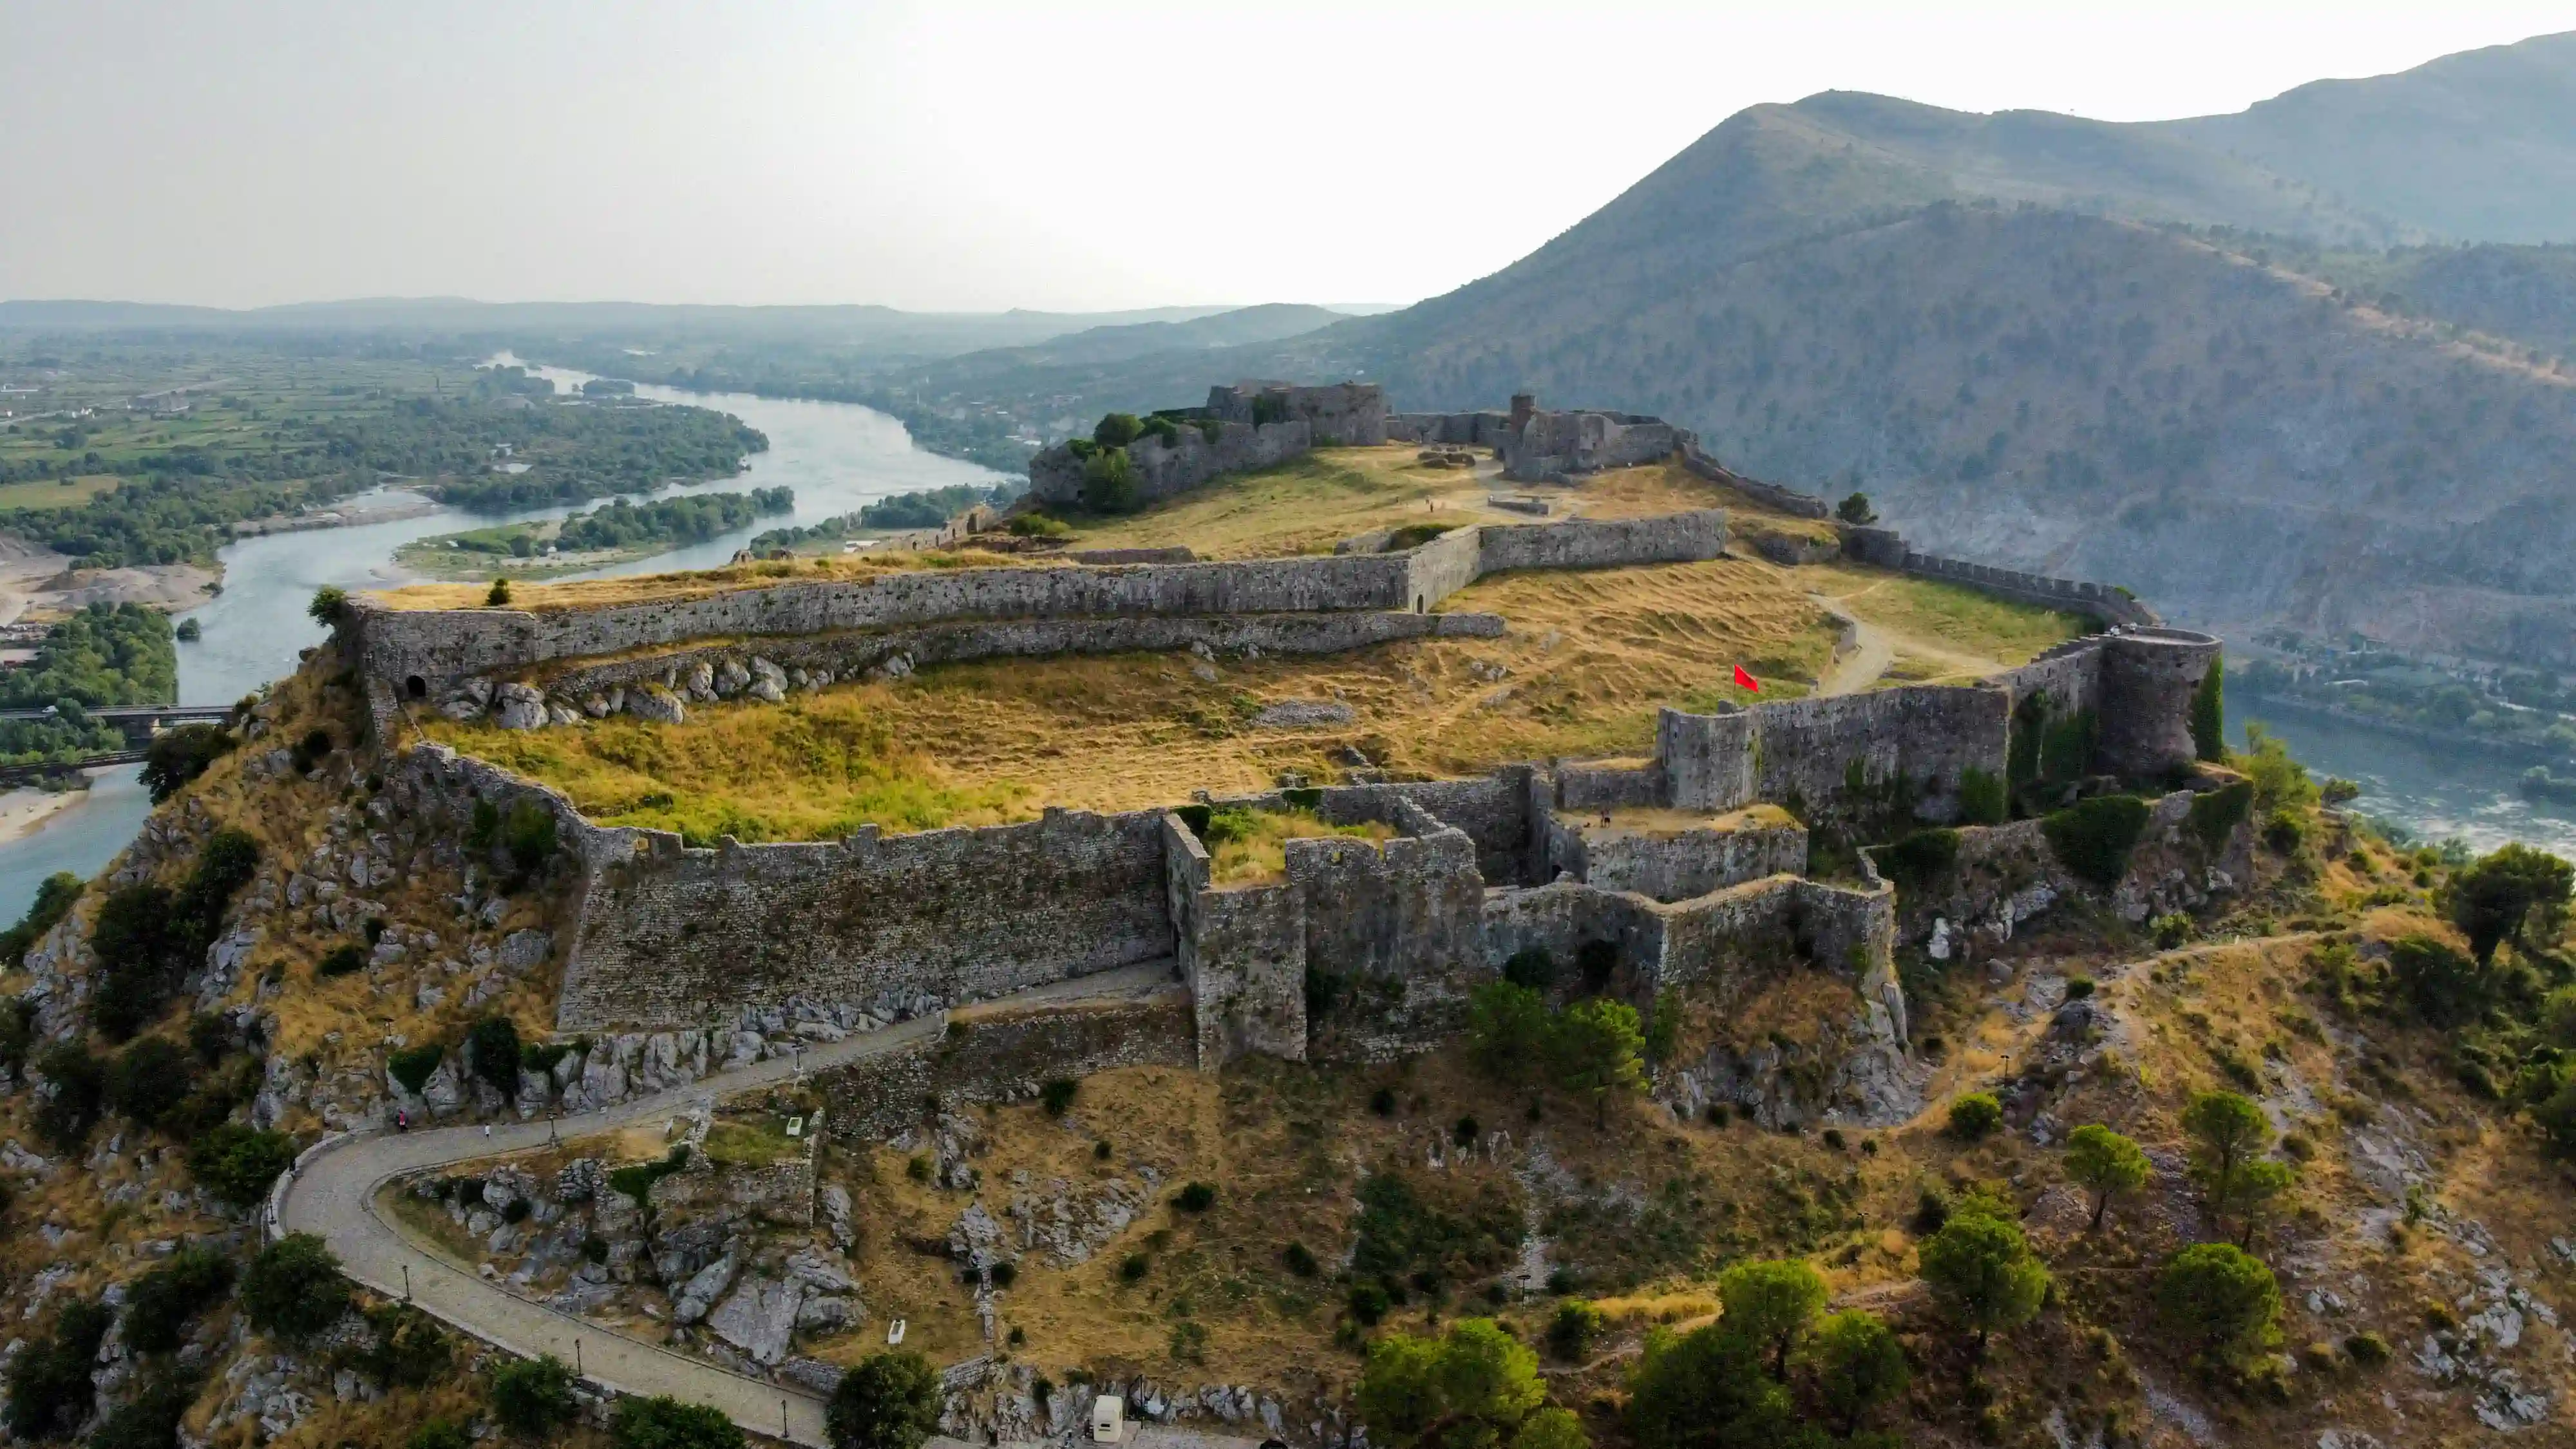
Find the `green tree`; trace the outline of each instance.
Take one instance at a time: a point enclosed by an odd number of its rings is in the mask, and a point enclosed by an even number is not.
[[[2273,1273],[2263,1262],[2231,1244],[2207,1243],[2188,1246],[2172,1256],[2159,1274],[2154,1289],[2158,1316],[2169,1333],[2196,1355],[2236,1362],[2248,1354],[2268,1349],[2278,1341],[2277,1323],[2283,1302]]]
[[[874,1354],[843,1374],[826,1408],[826,1435],[833,1449],[917,1449],[936,1430],[942,1401],[937,1371],[917,1352]]]
[[[1864,1311],[1847,1311],[1827,1316],[1814,1334],[1809,1356],[1814,1364],[1818,1391],[1844,1438],[1852,1435],[1875,1408],[1902,1395],[1910,1382],[1910,1369],[1901,1344],[1883,1322]]]
[[[1824,1307],[1828,1296],[1825,1281],[1810,1265],[1797,1259],[1742,1263],[1727,1270],[1720,1278],[1718,1288],[1725,1326],[1767,1347],[1773,1355],[1773,1377],[1786,1382],[1789,1355]]]
[[[45,878],[40,884],[35,898],[19,922],[0,934],[0,971],[14,971],[20,966],[27,949],[68,915],[81,894],[84,884],[80,877],[68,871],[59,871]]]
[[[204,1308],[219,1300],[234,1281],[231,1261],[213,1249],[191,1245],[130,1283],[122,1335],[128,1348],[143,1354],[161,1354],[175,1351],[182,1344],[188,1322]]]
[[[2065,1161],[2070,1178],[2094,1195],[2090,1227],[2098,1231],[2111,1196],[2141,1187],[2148,1177],[2151,1164],[2136,1142],[2100,1124],[2086,1124],[2073,1130]]]
[[[2049,1288],[2049,1274],[2031,1252],[2017,1223],[1981,1213],[1954,1216],[1919,1249],[1921,1275],[1929,1287],[1936,1307],[1951,1321],[1975,1333],[1975,1352],[1981,1360],[1991,1331],[2016,1327],[2036,1316]]]
[[[2221,1091],[2199,1094],[2190,1101],[2182,1116],[2182,1126],[2191,1140],[2191,1174],[2212,1205],[2213,1212],[2226,1199],[2242,1166],[2266,1153],[2273,1139],[2271,1126],[2258,1105],[2240,1094]]]
[[[236,742],[223,727],[205,721],[179,725],[155,736],[147,746],[140,777],[153,804],[161,804],[204,773],[215,761],[235,748]]]
[[[87,1141],[101,1111],[106,1096],[106,1073],[97,1059],[77,1040],[55,1043],[36,1059],[36,1071],[45,1081],[48,1090],[38,1098],[33,1115],[33,1127],[48,1143],[67,1152],[80,1148]]]
[[[2490,971],[2440,940],[2421,934],[2409,934],[2391,944],[2389,962],[2392,976],[2416,1014],[2428,1024],[2445,1029],[2464,1025],[2482,1016],[2493,998],[2496,982]]]
[[[2233,1215],[2239,1223],[2239,1246],[2251,1248],[2254,1236],[2274,1204],[2287,1194],[2295,1184],[2295,1172],[2288,1164],[2269,1158],[2255,1158],[2238,1166],[2212,1204],[2219,1220]]]
[[[188,1096],[195,1069],[191,1054],[165,1037],[140,1038],[127,1047],[107,1069],[106,1090],[108,1105],[140,1127],[151,1128]]]
[[[1534,988],[1499,979],[1480,984],[1470,993],[1467,1022],[1468,1051],[1471,1062],[1487,1074],[1503,1082],[1527,1083],[1547,1060],[1554,1021],[1541,994]]]
[[[1400,1449],[1472,1449],[1505,1439],[1539,1408],[1545,1397],[1534,1354],[1489,1319],[1461,1319],[1437,1340],[1393,1333],[1371,1342],[1357,1394],[1358,1411],[1372,1431]]]
[[[2256,810],[2266,813],[2300,809],[2316,804],[2320,791],[2305,769],[2290,755],[2286,744],[2257,725],[2246,726],[2247,749],[2230,757],[2229,763],[2254,783]]]
[[[1644,1083],[1642,1056],[1644,1040],[1637,1011],[1624,1003],[1604,998],[1594,998],[1575,1004],[1560,1017],[1554,1036],[1554,1056],[1559,1080],[1566,1091],[1594,1098],[1599,1124],[1606,1126],[1608,1101],[1614,1093],[1638,1090]]]
[[[1525,1419],[1511,1437],[1508,1449],[1590,1449],[1590,1440],[1575,1414],[1563,1408],[1547,1407],[1538,1410]]]
[[[1842,522],[1857,526],[1864,526],[1876,523],[1879,517],[1867,495],[1862,492],[1855,491],[1844,498],[1837,506],[1836,515]]]
[[[1975,1142],[1989,1136],[2002,1121],[2002,1111],[1999,1101],[1991,1093],[1975,1092],[1962,1095],[1951,1102],[1947,1114],[1950,1133],[1964,1141]]]
[[[404,1442],[404,1449],[472,1449],[474,1439],[466,1426],[440,1415],[421,1423]]]
[[[345,617],[349,608],[349,598],[345,590],[337,586],[325,585],[317,589],[307,607],[308,616],[316,623],[327,629],[334,627]]]
[[[188,1164],[200,1183],[215,1197],[237,1207],[252,1207],[265,1197],[278,1176],[292,1165],[296,1150],[292,1139],[280,1132],[256,1130],[236,1123],[221,1123],[207,1131],[191,1144]]]
[[[199,1380],[189,1372],[165,1369],[152,1373],[132,1399],[115,1407],[86,1441],[86,1449],[176,1449],[181,1421],[199,1393]]]
[[[319,1236],[296,1232],[260,1250],[244,1276],[239,1296],[243,1310],[253,1328],[290,1340],[306,1340],[335,1324],[350,1306],[350,1287],[340,1272],[340,1264]]]
[[[95,1391],[91,1378],[98,1350],[114,1318],[110,1310],[95,1302],[73,1302],[59,1313],[50,1331],[26,1345],[6,1367],[6,1401],[0,1404],[0,1422],[20,1441],[66,1437],[77,1430],[91,1412]]]
[[[1604,1325],[1604,1314],[1591,1303],[1568,1299],[1559,1303],[1547,1329],[1547,1342],[1550,1352],[1561,1361],[1579,1363],[1587,1359]]]
[[[2222,660],[2214,655],[2190,702],[2189,726],[2197,758],[2206,762],[2223,763],[2226,758],[2223,693],[2224,675]]]
[[[1771,1378],[1762,1365],[1758,1342],[1712,1325],[1675,1338],[1659,1330],[1651,1333],[1630,1382],[1628,1426],[1639,1449],[1788,1449],[1813,1443],[1815,1436],[1800,1423],[1788,1388]]]
[[[2525,922],[2538,917],[2553,935],[2562,928],[2571,886],[2576,886],[2576,869],[2560,857],[2513,842],[2453,874],[2449,883],[2448,904],[2451,919],[2469,939],[2473,955],[2481,966],[2489,964],[2498,945],[2508,940],[2521,940]]]
[[[1104,449],[1123,448],[1135,441],[1144,431],[1137,415],[1120,412],[1112,412],[1103,416],[1096,425],[1092,436],[1095,443]]]
[[[746,1435],[719,1410],[666,1396],[627,1398],[619,1402],[610,1435],[614,1449],[746,1449]]]
[[[550,1354],[505,1364],[492,1375],[490,1394],[494,1417],[506,1429],[529,1439],[543,1439],[571,1422],[578,1408],[573,1392],[573,1376],[568,1366]]]
[[[512,602],[511,585],[506,577],[494,577],[491,582],[484,601],[487,607],[497,608],[506,607]]]
[[[476,1076],[499,1091],[505,1099],[515,1101],[521,1062],[521,1041],[515,1024],[508,1016],[495,1013],[479,1019],[469,1030],[466,1043],[468,1062]]]

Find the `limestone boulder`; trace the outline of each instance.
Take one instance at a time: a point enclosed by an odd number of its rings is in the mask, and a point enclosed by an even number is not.
[[[550,932],[534,929],[527,929],[508,934],[501,943],[497,957],[499,965],[505,970],[524,971],[543,964],[551,953],[552,939]]]
[[[695,1323],[707,1316],[711,1308],[732,1284],[740,1266],[734,1255],[728,1253],[690,1277],[674,1298],[674,1320],[683,1325]]]
[[[803,1287],[794,1281],[755,1275],[745,1277],[705,1320],[711,1332],[765,1367],[776,1366],[787,1357],[804,1295]]]
[[[652,722],[676,725],[684,722],[686,713],[682,697],[659,685],[647,684],[625,691],[624,705],[625,713]]]
[[[511,730],[531,730],[542,728],[548,721],[547,703],[537,690],[524,684],[513,682],[500,685],[495,693],[493,721],[499,728]]]

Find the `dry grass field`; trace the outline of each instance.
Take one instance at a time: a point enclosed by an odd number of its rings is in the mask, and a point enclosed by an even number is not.
[[[596,820],[678,830],[696,842],[833,838],[870,823],[898,831],[1030,819],[1049,806],[1115,811],[1270,788],[1289,775],[1324,783],[1357,766],[1413,778],[1466,776],[1512,760],[1636,755],[1651,750],[1656,709],[1755,701],[1731,681],[1739,664],[1763,682],[1762,701],[1802,696],[1827,672],[1840,626],[1819,593],[1933,661],[1921,677],[1978,672],[2022,660],[2084,627],[2071,617],[1861,568],[1791,568],[1735,556],[1700,563],[1491,576],[1450,597],[1441,610],[1500,614],[1510,630],[1502,639],[1405,642],[1331,657],[1198,660],[1151,655],[999,660],[926,668],[907,680],[846,684],[781,705],[711,704],[674,728],[623,718],[527,735],[431,719],[429,735],[564,789]],[[1188,545],[1208,555],[1247,556],[1309,550],[1369,528],[1437,519],[1528,521],[1480,509],[1487,483],[1414,464],[1412,449],[1333,449],[1118,520],[1080,526],[1077,546]],[[1825,524],[1773,514],[1673,466],[1611,472],[1561,493],[1586,516],[1643,516],[1723,505],[1738,524],[1831,533]],[[688,592],[801,574],[851,576],[908,561],[828,559],[679,576],[528,587],[518,597],[534,608]],[[1256,727],[1261,707],[1286,700],[1336,700],[1354,711],[1345,727]],[[452,589],[422,585],[385,597],[467,603]],[[909,566],[939,566],[962,556],[910,555]]]

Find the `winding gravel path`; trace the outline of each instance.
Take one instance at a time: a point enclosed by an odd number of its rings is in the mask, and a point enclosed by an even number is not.
[[[517,1294],[429,1251],[378,1211],[375,1197],[387,1181],[405,1174],[544,1148],[556,1138],[556,1124],[540,1121],[389,1132],[379,1129],[330,1140],[309,1153],[272,1199],[271,1233],[308,1232],[324,1238],[350,1279],[384,1296],[402,1297],[453,1327],[519,1355],[554,1354],[568,1363],[578,1360],[586,1380],[620,1394],[664,1394],[716,1407],[748,1430],[806,1445],[823,1445],[822,1400],[798,1390],[737,1374],[708,1361],[624,1335]],[[585,1137],[675,1115],[690,1106],[841,1066],[941,1035],[950,1016],[944,1012],[809,1048],[798,1058],[772,1059],[560,1121],[561,1137]],[[1061,982],[980,1005],[998,1007],[1121,997],[1168,986],[1174,978],[1172,962],[1160,961]]]

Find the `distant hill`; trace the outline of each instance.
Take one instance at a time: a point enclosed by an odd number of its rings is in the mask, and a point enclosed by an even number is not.
[[[2292,177],[2352,206],[2433,235],[2464,240],[2531,242],[2576,240],[2576,31],[2444,57],[2396,76],[2312,82],[2233,115],[2169,122],[2151,128]]]
[[[2389,192],[2349,193],[2311,152],[2229,155],[2213,122],[2130,127],[2032,113],[1974,116],[1839,92],[1734,115],[1594,214],[1503,271],[1405,310],[1228,351],[1162,352],[1114,365],[978,374],[975,395],[1060,430],[1107,409],[1187,403],[1212,380],[1242,376],[1377,379],[1403,408],[1497,406],[1512,392],[1668,415],[1747,471],[1833,492],[1867,490],[1910,535],[1946,552],[2127,583],[2180,617],[2230,628],[2276,623],[2576,667],[2576,372],[2576,248],[2426,243],[2444,217]],[[2333,83],[2340,115],[2397,118],[2467,72],[2524,78],[2521,101],[2474,112],[2496,150],[2521,157],[2576,153],[2576,111],[2551,109],[2576,50],[2560,36],[2373,81]],[[2399,125],[2355,122],[2354,155],[2388,157]]]

